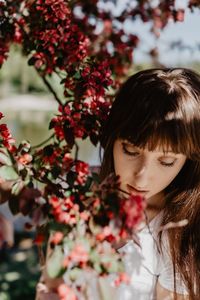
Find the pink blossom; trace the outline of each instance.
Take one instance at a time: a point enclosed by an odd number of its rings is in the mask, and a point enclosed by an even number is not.
[[[58,293],[60,300],[77,300],[77,298],[74,292],[70,287],[63,283],[64,284],[59,285],[58,290],[57,288],[58,292]]]
[[[54,234],[51,238],[51,243],[52,243],[56,245],[60,243],[63,239],[64,235],[62,232],[58,231],[54,233]]]
[[[72,251],[70,252],[70,256],[71,260],[75,263],[86,263],[88,261],[89,257],[89,255],[87,251],[83,245],[79,244],[80,245],[76,245]]]

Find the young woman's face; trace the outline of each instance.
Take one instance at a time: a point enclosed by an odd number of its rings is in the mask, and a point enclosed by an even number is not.
[[[186,156],[182,154],[176,154],[172,152],[163,152],[163,150],[158,148],[154,151],[150,151],[147,149],[142,149],[135,146],[126,140],[121,139],[117,139],[114,144],[113,150],[114,166],[115,171],[116,175],[120,175],[121,185],[121,189],[127,192],[131,192],[143,196],[147,199],[147,203],[153,201],[163,195],[163,191],[173,180],[177,175],[183,166],[186,160]]]

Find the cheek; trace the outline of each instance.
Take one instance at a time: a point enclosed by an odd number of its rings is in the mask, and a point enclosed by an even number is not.
[[[162,189],[163,187],[163,189],[167,187],[176,177],[182,168],[183,166],[183,164],[180,165],[175,168],[174,168],[171,170],[169,166],[169,170],[164,169],[162,172],[158,173],[157,180],[159,186],[159,183]]]
[[[176,176],[172,176],[170,173],[170,175],[166,175],[166,172],[165,175],[164,173],[162,177],[160,173],[160,176],[158,177],[157,184],[158,188],[163,189],[165,189],[173,180]]]
[[[123,175],[123,174],[126,169],[126,165],[125,167],[124,162],[121,156],[114,155],[114,170],[116,175],[124,176]]]
[[[127,159],[123,153],[121,149],[119,144],[116,144],[114,147],[113,154],[114,170],[116,175],[120,175],[121,178],[123,178],[125,177],[128,170],[129,170],[127,162]]]

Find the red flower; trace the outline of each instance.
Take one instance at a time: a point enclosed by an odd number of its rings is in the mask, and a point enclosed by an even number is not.
[[[89,165],[86,163],[82,161],[77,161],[75,165],[75,171],[77,174],[76,182],[74,183],[82,185],[85,184],[86,181],[89,173]]]
[[[130,277],[127,275],[129,274],[127,274],[123,272],[124,273],[120,273],[118,277],[115,281],[115,285],[118,286],[122,283],[129,284],[130,284]]]
[[[0,40],[0,68],[6,59],[7,59],[9,50],[9,44],[5,42],[1,37]]]
[[[31,162],[32,160],[32,155],[31,155],[27,153],[26,153],[22,155],[18,158],[18,162],[23,165],[25,165]]]
[[[185,13],[184,9],[178,9],[180,10],[176,11],[175,16],[175,21],[183,22],[184,21]]]
[[[18,24],[15,24],[15,28],[14,39],[12,40],[16,43],[20,43],[18,44],[22,43],[23,36],[20,28]]]
[[[96,239],[99,241],[107,240],[108,241],[111,243],[112,242],[115,240],[115,236],[113,235],[112,230],[109,226],[105,226],[102,231],[98,234],[96,235]]]
[[[55,244],[56,245],[60,243],[63,239],[64,235],[62,232],[56,231],[58,232],[55,232],[53,236],[51,238],[51,243]]]
[[[44,235],[40,233],[41,234],[37,234],[36,239],[35,237],[34,244],[35,244],[39,246],[43,244],[45,240],[45,236]]]
[[[85,263],[89,260],[89,256],[88,252],[83,245],[79,244],[81,245],[76,245],[72,251],[71,250],[69,257],[70,255],[70,260],[74,262],[72,263]]]
[[[64,283],[60,285],[59,285],[58,289],[57,289],[60,300],[77,300],[77,298],[73,290],[65,284]]]
[[[0,124],[0,135],[2,138],[1,143],[2,141],[2,143],[7,149],[11,151],[14,150],[13,146],[10,144],[13,144],[15,141],[12,137],[10,132],[9,129],[8,129],[6,124]],[[0,118],[4,117],[3,116],[1,112]]]
[[[80,213],[80,218],[85,221],[87,221],[88,220],[90,216],[89,212],[85,211],[84,211]]]
[[[144,198],[140,196],[137,196],[132,194],[126,199],[121,202],[121,216],[125,218],[125,226],[130,229],[131,229],[135,228],[142,219],[143,217],[143,213],[145,205]]]

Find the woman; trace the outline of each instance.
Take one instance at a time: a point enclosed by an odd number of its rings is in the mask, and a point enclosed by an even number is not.
[[[135,245],[126,246],[130,257],[126,261],[126,266],[130,269],[132,289],[128,292],[123,289],[121,299],[137,299],[154,299],[189,299],[196,300],[200,298],[200,165],[200,76],[188,69],[174,68],[176,69],[155,69],[142,71],[130,77],[121,88],[112,107],[109,117],[102,134],[101,144],[105,151],[101,171],[102,181],[109,173],[114,172],[121,177],[121,191],[131,192],[145,196],[147,203],[146,213],[150,228],[141,230],[139,234],[141,241],[141,253],[143,260],[138,270],[134,270],[134,263],[130,263],[131,257],[130,253]],[[172,222],[179,222],[185,219],[189,222],[186,226],[178,227],[158,233],[160,227]]]
[[[104,150],[104,156],[100,174],[102,180],[113,171],[121,177],[121,192],[138,194],[146,197],[147,207],[146,211],[147,223],[138,233],[140,241],[139,246],[132,241],[127,243],[120,251],[125,251],[125,263],[127,270],[131,277],[131,283],[129,287],[120,287],[118,293],[118,300],[128,300],[175,299],[179,300],[186,299],[195,300],[200,299],[200,196],[199,189],[200,181],[200,76],[190,70],[177,68],[178,69],[155,69],[142,71],[130,77],[121,88],[112,107],[108,120],[103,129],[101,143]],[[187,225],[172,228],[167,230],[167,224],[176,223],[187,219]],[[46,286],[40,285],[40,300]]]

